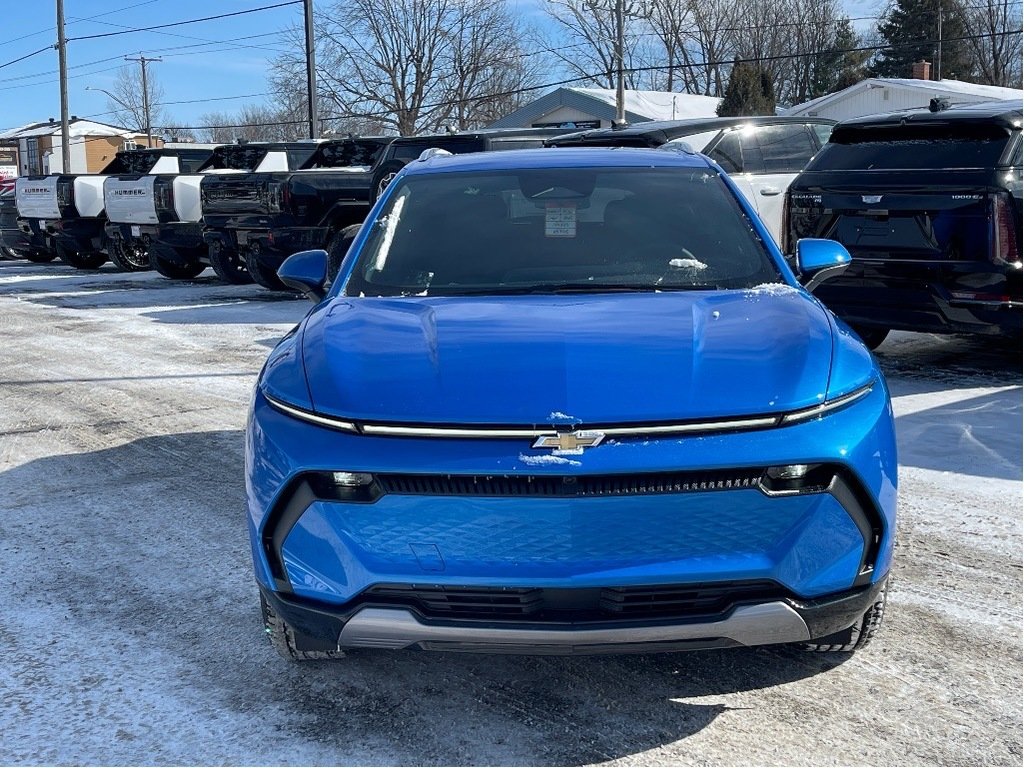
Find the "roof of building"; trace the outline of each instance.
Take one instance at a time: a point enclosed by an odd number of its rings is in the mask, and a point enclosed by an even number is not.
[[[89,136],[131,137],[143,135],[142,133],[122,127],[79,118],[69,121],[69,137],[74,138]],[[50,135],[59,135],[61,131],[61,123],[47,121],[27,125],[0,133],[0,140],[28,138]]]
[[[784,112],[788,115],[802,115],[812,111],[819,111],[822,107],[864,90],[874,88],[887,87],[917,90],[925,92],[929,97],[940,96],[972,97],[974,101],[982,100],[987,101],[1012,99],[1020,101],[1024,98],[1024,91],[1017,89],[977,84],[945,79],[936,81],[907,78],[868,78],[842,90],[793,106]]]
[[[569,107],[602,120],[614,121],[616,114],[616,92],[610,89],[560,87],[542,96],[492,124],[491,128],[510,128],[532,122],[562,107]],[[721,100],[717,97],[671,92],[626,90],[625,95],[625,108],[626,120],[631,123],[655,120],[668,120],[701,117],[713,117]]]

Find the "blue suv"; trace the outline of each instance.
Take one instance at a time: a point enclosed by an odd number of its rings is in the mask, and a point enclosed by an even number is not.
[[[248,427],[246,459],[249,531],[267,632],[278,650],[292,659],[329,657],[355,647],[543,653],[630,652],[791,643],[818,650],[851,651],[868,642],[882,618],[895,526],[897,464],[890,397],[876,362],[858,338],[809,293],[818,282],[845,269],[850,256],[831,240],[804,240],[797,247],[798,280],[752,208],[719,166],[689,151],[638,149],[543,149],[451,156],[436,152],[405,167],[374,206],[328,290],[324,251],[297,253],[280,268],[280,277],[318,302],[309,314],[272,352],[258,380]]]

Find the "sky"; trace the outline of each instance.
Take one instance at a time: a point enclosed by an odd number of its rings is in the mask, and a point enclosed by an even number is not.
[[[125,27],[151,26],[275,5],[281,0],[65,0],[70,114],[105,121],[110,120],[106,96],[95,88],[111,89],[125,56],[160,56],[164,60],[149,66],[163,87],[165,107],[179,126],[198,125],[202,114],[213,111],[232,112],[247,103],[260,103],[267,90],[267,67],[270,60],[290,47],[283,31],[302,22],[302,4],[165,29],[76,41],[80,37],[125,31]],[[51,48],[14,64],[10,62],[56,42],[55,0],[5,0],[0,15],[0,130],[60,117],[57,53]],[[885,0],[845,0],[844,5],[852,17],[874,16]],[[506,0],[541,22],[543,0]]]

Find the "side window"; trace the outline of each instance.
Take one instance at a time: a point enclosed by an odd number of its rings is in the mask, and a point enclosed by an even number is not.
[[[392,154],[393,159],[405,162],[407,163],[417,159],[425,149],[429,148],[430,144],[420,143],[411,143],[407,144],[394,145],[394,150]]]
[[[740,131],[731,131],[723,136],[711,151],[707,153],[710,158],[716,162],[728,173],[740,173],[744,172],[743,156],[740,145],[739,136]]]
[[[802,124],[784,125],[765,126],[756,130],[759,145],[764,162],[764,173],[799,173],[817,151],[810,134]]]
[[[821,146],[824,146],[828,141],[831,135],[834,126],[827,124],[815,123],[810,125]]]

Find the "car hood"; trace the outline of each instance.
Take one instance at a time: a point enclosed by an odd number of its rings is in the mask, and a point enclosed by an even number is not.
[[[366,421],[390,423],[537,425],[556,423],[606,424],[679,420],[777,412],[816,404],[823,399],[828,380],[833,338],[824,309],[803,291],[780,284],[738,291],[479,297],[337,298],[310,316],[303,334],[303,358],[313,405],[318,412]]]

